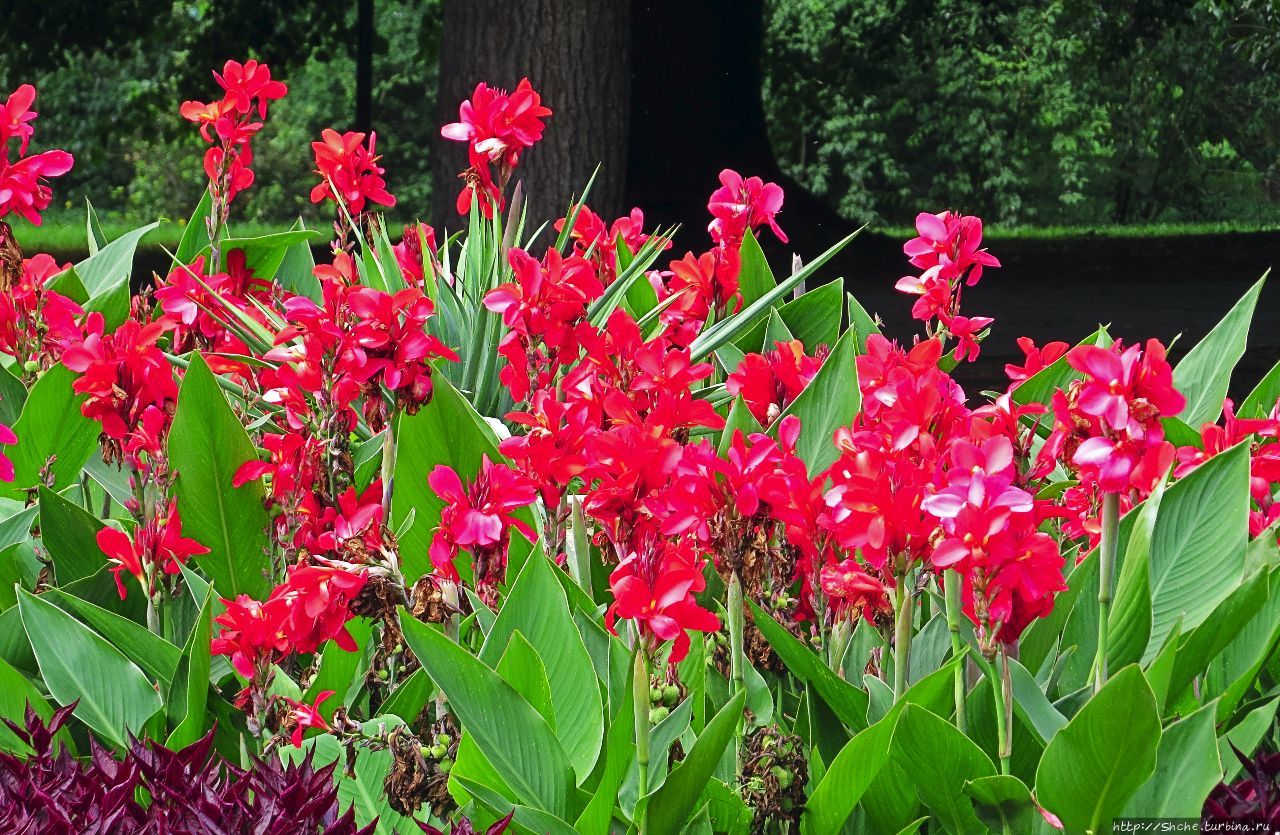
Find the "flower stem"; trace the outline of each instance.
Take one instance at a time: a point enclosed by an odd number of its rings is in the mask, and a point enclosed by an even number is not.
[[[944,594],[948,628],[950,635],[953,659],[960,658],[964,648],[964,643],[960,633],[960,619],[962,615],[961,577],[955,570],[943,570]],[[965,661],[956,664],[953,674],[954,682],[955,720],[956,727],[962,732],[967,732],[966,702]]]
[[[384,434],[380,475],[382,483],[382,496],[383,522],[389,529],[392,524],[392,503],[394,484],[394,474],[396,458],[396,440],[395,436],[398,411],[393,411],[384,430]],[[400,567],[396,548],[385,548],[384,551],[393,580],[408,592]]]
[[[633,670],[633,709],[638,767],[638,804],[643,804],[648,791],[649,737],[649,697],[650,693],[649,678],[644,649],[641,642],[637,641]],[[640,833],[646,833],[646,809],[642,808],[637,825]]]
[[[1102,510],[1102,525],[1099,549],[1098,632],[1098,644],[1095,665],[1095,692],[1101,690],[1108,677],[1107,659],[1108,623],[1112,599],[1112,578],[1118,544],[1119,510],[1119,493],[1107,493],[1103,495]]]
[[[983,666],[992,690],[995,712],[998,752],[1001,774],[1010,774],[1011,745],[1010,730],[1010,703],[1006,689],[1009,683],[1007,657],[1002,657],[1003,676],[998,673],[994,659],[983,658]],[[1001,657],[1004,652],[998,651]]]
[[[899,577],[895,595],[894,676],[893,696],[895,700],[901,697],[907,688],[910,645],[912,637],[913,615],[913,601],[908,587],[909,575],[905,574]]]
[[[738,575],[736,571],[731,574],[727,587],[727,617],[729,630],[731,679],[731,698],[745,689],[744,668],[744,608],[742,586]],[[734,740],[736,758],[740,759],[742,746],[743,722],[740,718],[735,727]]]
[[[570,526],[568,542],[569,566],[575,580],[588,596],[592,596],[592,581],[590,567],[590,550],[589,533],[582,506],[582,499],[579,495],[567,498],[570,508]]]

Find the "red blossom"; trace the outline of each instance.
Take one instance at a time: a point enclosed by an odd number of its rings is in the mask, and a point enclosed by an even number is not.
[[[660,642],[673,641],[669,663],[679,663],[687,655],[690,642],[687,630],[714,632],[720,629],[719,619],[711,612],[698,605],[693,595],[705,589],[705,581],[701,572],[675,544],[669,541],[659,546],[661,555],[633,555],[623,560],[610,576],[610,586],[614,599],[605,616],[606,627],[616,635],[615,622],[620,619],[633,621],[642,637],[652,636]]]
[[[212,640],[211,651],[214,655],[228,656],[232,666],[242,677],[252,680],[288,651],[290,643],[283,626],[288,615],[288,601],[273,598],[263,603],[242,594],[234,600],[223,600],[225,611],[213,621],[223,627]]]
[[[445,465],[438,465],[428,476],[428,484],[446,504],[430,550],[431,563],[441,575],[456,582],[459,578],[455,562],[458,551],[465,550],[472,554],[475,587],[486,596],[492,596],[505,577],[506,560],[511,528],[515,528],[532,541],[536,537],[529,525],[515,515],[515,511],[534,502],[538,492],[531,482],[507,466],[494,463],[485,455],[475,479],[465,487],[456,471]]]
[[[40,213],[49,206],[53,196],[46,180],[67,174],[74,162],[72,155],[64,151],[53,150],[26,156],[34,129],[31,123],[38,115],[30,109],[36,95],[35,88],[25,83],[11,94],[0,111],[0,219],[13,212],[37,226],[42,222]],[[16,159],[10,160],[9,143],[16,138],[18,143]]]
[[[803,345],[798,339],[787,342],[775,342],[775,349],[764,354],[748,353],[726,380],[725,387],[729,394],[741,396],[752,415],[762,426],[769,426],[800,393],[816,375],[827,353],[826,347],[820,347],[815,356],[806,356]]]
[[[1005,372],[1010,380],[1010,392],[1019,384],[1055,362],[1067,353],[1070,347],[1067,343],[1059,341],[1050,342],[1038,348],[1033,340],[1026,336],[1017,338],[1017,343],[1024,355],[1024,364],[1020,366],[1011,363],[1005,365]]]
[[[123,571],[132,574],[139,582],[148,596],[155,595],[157,579],[151,572],[160,571],[166,574],[177,574],[185,563],[193,556],[208,553],[210,549],[193,540],[182,535],[182,524],[175,501],[171,500],[163,514],[145,520],[134,532],[132,537],[114,528],[104,527],[97,532],[96,540],[99,547],[111,562],[120,598],[125,600],[126,590],[121,576]]]
[[[312,142],[317,172],[323,180],[312,189],[310,199],[313,204],[328,199],[344,205],[352,217],[364,211],[367,201],[389,207],[396,205],[395,198],[387,191],[382,168],[377,163],[380,158],[375,152],[376,134],[370,133],[367,149],[364,144],[365,134],[357,132],[338,133],[331,129],[323,129],[321,142]]]
[[[739,173],[731,169],[725,169],[720,172],[719,178],[721,185],[710,197],[708,208],[714,218],[708,228],[711,237],[719,245],[736,248],[747,232],[767,224],[780,241],[787,243],[788,239],[776,222],[776,216],[782,207],[784,197],[782,188],[774,183],[764,183],[760,177],[743,178]]]
[[[0,423],[0,481],[11,482],[15,479],[15,471],[13,463],[3,452],[3,446],[9,446],[17,444],[18,440],[17,436],[9,426]]]
[[[838,563],[824,566],[820,572],[820,585],[831,604],[837,616],[848,613],[860,616],[873,624],[878,616],[882,617],[891,613],[892,609],[886,586],[871,575],[853,558],[847,558]]]
[[[300,748],[303,740],[304,732],[309,729],[323,730],[327,732],[331,730],[321,711],[321,704],[336,694],[334,690],[324,690],[319,693],[311,704],[294,700],[288,697],[281,697],[289,710],[289,714],[285,722],[286,727],[291,725],[293,729],[290,739],[290,744],[295,747]]]

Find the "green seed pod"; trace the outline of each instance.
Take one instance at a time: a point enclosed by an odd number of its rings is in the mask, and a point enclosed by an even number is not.
[[[669,707],[676,705],[680,698],[680,689],[675,685],[667,685],[662,692],[662,702]]]
[[[657,704],[663,702],[663,690],[659,687],[651,687],[649,691],[649,696],[650,704]]]
[[[442,760],[447,755],[448,751],[446,746],[437,744],[430,748],[430,755],[432,759]]]
[[[438,768],[441,773],[448,774],[453,766],[454,765],[454,761],[450,759],[444,759],[438,764]]]
[[[666,719],[669,714],[669,710],[665,707],[654,707],[649,712],[649,720],[650,724],[655,725]]]
[[[774,766],[770,769],[770,773],[777,779],[780,788],[786,789],[790,787],[794,779],[794,775],[790,771],[786,770],[779,766]]]
[[[37,362],[33,360],[27,360],[23,365],[24,372],[31,374],[37,373],[39,370],[39,366]]]

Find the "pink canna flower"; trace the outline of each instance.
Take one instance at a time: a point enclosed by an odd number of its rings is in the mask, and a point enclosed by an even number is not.
[[[1010,391],[1019,384],[1063,357],[1071,347],[1068,343],[1059,341],[1050,342],[1038,348],[1033,340],[1026,336],[1017,338],[1017,344],[1024,354],[1024,363],[1020,366],[1011,363],[1005,365],[1005,372],[1010,380]]]
[[[511,528],[517,530],[532,541],[536,537],[529,525],[515,515],[515,511],[534,502],[537,497],[537,489],[533,483],[505,465],[492,463],[486,455],[482,457],[481,468],[474,481],[465,487],[455,470],[445,465],[438,465],[428,476],[428,484],[446,504],[430,550],[430,558],[437,571],[450,580],[459,581],[455,560],[460,549],[472,554],[475,585],[478,591],[492,599],[498,584],[505,579],[506,560]]]
[[[18,438],[9,426],[0,423],[0,481],[11,482],[15,479],[15,471],[13,462],[3,452],[3,447],[18,444]]]
[[[541,98],[525,77],[511,93],[482,83],[478,84],[471,98],[460,105],[459,121],[442,126],[441,135],[448,139],[467,143],[469,167],[462,175],[464,185],[457,202],[458,212],[464,214],[469,212],[474,199],[479,194],[481,208],[486,217],[492,217],[494,211],[503,208],[503,191],[523,152],[541,139],[546,119],[553,112],[541,104]],[[495,163],[498,167],[498,177],[495,183],[491,168]]]
[[[708,228],[711,237],[719,245],[735,248],[747,232],[767,224],[780,241],[787,244],[788,238],[776,223],[776,215],[781,210],[784,197],[782,188],[774,183],[764,183],[760,177],[743,178],[739,173],[730,169],[723,169],[719,176],[721,187],[711,195],[708,208],[714,218]]]
[[[46,180],[67,174],[73,164],[73,157],[65,151],[53,150],[28,156],[27,152],[34,129],[31,123],[38,115],[30,109],[36,96],[35,87],[25,83],[9,95],[0,111],[0,219],[13,212],[34,225],[41,225],[41,214],[49,205],[53,196]],[[9,147],[11,140],[18,140],[17,158],[11,161]]]

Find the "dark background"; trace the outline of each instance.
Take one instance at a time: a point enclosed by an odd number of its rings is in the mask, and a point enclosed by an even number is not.
[[[437,134],[478,80],[509,87],[527,74],[555,112],[543,143],[525,156],[521,172],[535,217],[553,219],[601,164],[589,203],[607,218],[639,204],[650,224],[683,223],[675,254],[707,247],[705,202],[723,166],[781,183],[788,194],[780,222],[792,239],[788,247],[764,237],[776,270],[796,253],[809,259],[864,221],[872,228],[828,268],[901,338],[910,339],[909,301],[891,288],[907,268],[899,249],[916,211],[950,208],[986,218],[990,248],[1006,264],[966,296],[966,311],[998,319],[981,362],[956,373],[972,386],[996,386],[1019,335],[1075,341],[1105,321],[1125,339],[1183,336],[1178,348],[1192,345],[1280,253],[1280,102],[1280,16],[1269,2],[1202,0],[991,2],[948,0],[384,0],[289,2],[285,0],[119,0],[91,5],[65,0],[1,0],[0,89],[30,80],[40,88],[36,146],[71,149],[78,165],[56,188],[66,207],[49,222],[81,225],[78,196],[87,195],[105,218],[185,217],[202,189],[199,140],[175,112],[180,100],[213,96],[208,70],[230,57],[263,59],[291,86],[255,145],[257,183],[237,212],[244,221],[281,223],[300,213],[316,226],[326,221],[305,199],[311,183],[309,142],[324,128],[377,130],[399,223],[419,218],[448,226],[464,154]],[[1258,376],[1280,355],[1280,296],[1265,290],[1243,376]]]

